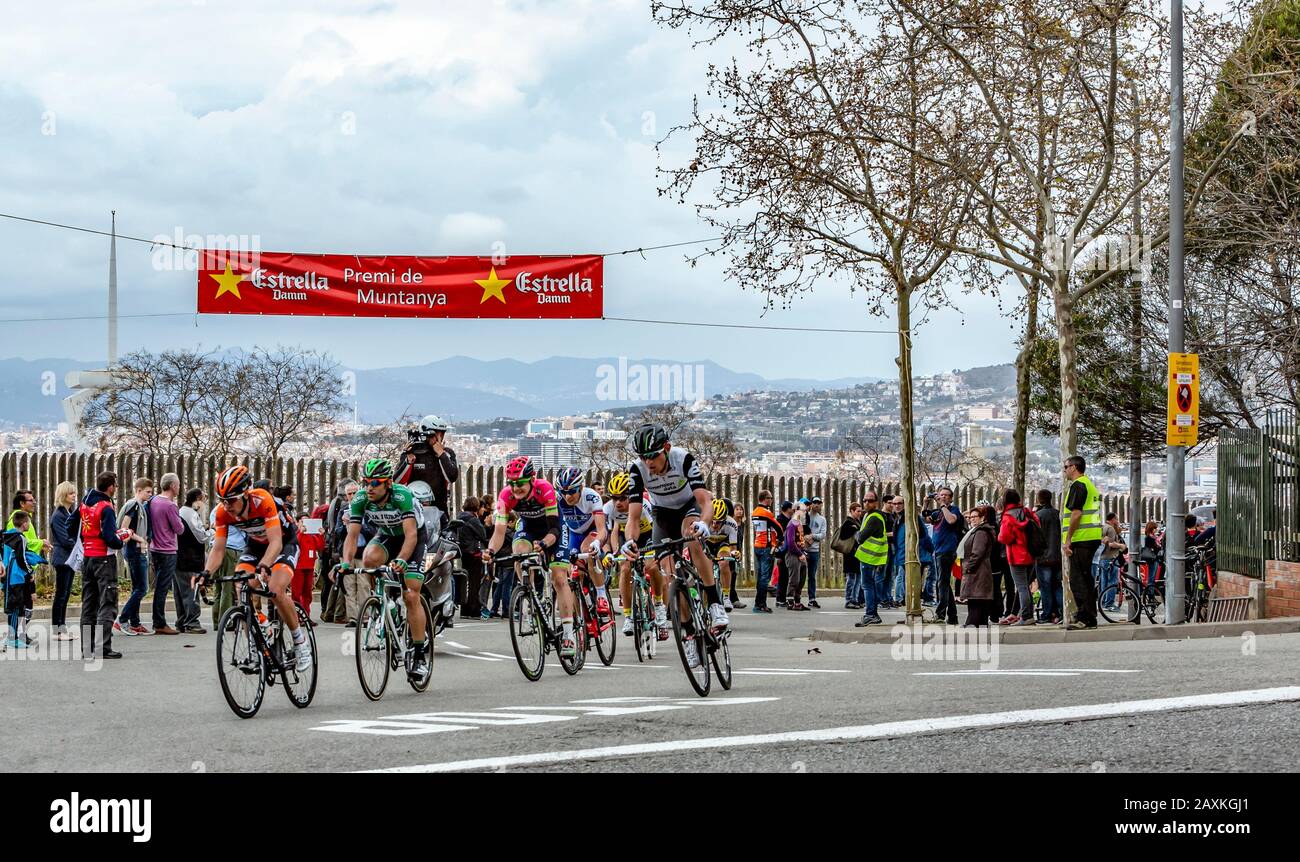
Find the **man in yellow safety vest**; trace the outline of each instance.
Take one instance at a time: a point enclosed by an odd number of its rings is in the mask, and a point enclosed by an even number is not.
[[[1068,562],[1070,588],[1075,604],[1075,617],[1067,627],[1072,630],[1097,628],[1097,593],[1091,570],[1092,560],[1102,540],[1102,522],[1099,493],[1090,478],[1085,475],[1086,463],[1083,457],[1075,455],[1066,459],[1064,467],[1066,486],[1063,508],[1065,515],[1062,519],[1062,552]]]
[[[883,586],[883,574],[888,561],[888,546],[886,521],[882,513],[878,510],[879,498],[876,492],[870,490],[865,497],[866,511],[861,528],[854,537],[858,545],[854,555],[862,565],[861,580],[865,594],[864,617],[854,626],[861,627],[884,623],[877,613],[877,604],[886,597],[878,594],[878,585]]]

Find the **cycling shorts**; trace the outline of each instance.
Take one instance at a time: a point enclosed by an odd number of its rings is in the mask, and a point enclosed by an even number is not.
[[[404,561],[410,566],[403,577],[408,579],[423,581],[424,577],[423,566],[426,554],[425,534],[421,531],[415,548],[410,559]],[[386,563],[398,558],[405,542],[405,536],[400,535],[396,536],[378,534],[367,543],[371,546],[382,546],[386,552]]]
[[[261,562],[265,555],[267,546],[265,544],[259,545],[250,541],[247,545],[245,552],[240,555],[237,565],[255,569]],[[290,542],[282,546],[280,555],[276,557],[272,564],[272,568],[283,565],[295,570],[299,552],[297,542]]]
[[[533,521],[521,518],[519,527],[513,537],[514,542],[525,541],[531,543],[535,542],[541,543],[548,533],[549,529],[545,520],[537,520]],[[543,565],[549,566],[555,563],[559,546],[558,542],[556,545],[548,546],[542,543]]]
[[[655,507],[652,516],[653,524],[652,541],[657,542],[682,538],[682,526],[685,519],[690,516],[700,516],[700,510],[697,503],[693,501],[689,505],[679,508]]]

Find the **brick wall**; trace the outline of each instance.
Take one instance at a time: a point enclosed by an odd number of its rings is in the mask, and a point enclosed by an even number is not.
[[[1268,617],[1293,617],[1300,616],[1300,563],[1277,561],[1266,561],[1265,568],[1266,613]]]
[[[1264,614],[1265,618],[1288,617],[1300,617],[1300,563],[1277,561],[1267,561],[1265,565],[1265,591]],[[1219,570],[1214,594],[1219,597],[1243,597],[1249,595],[1249,585],[1256,582],[1255,578],[1228,571]]]

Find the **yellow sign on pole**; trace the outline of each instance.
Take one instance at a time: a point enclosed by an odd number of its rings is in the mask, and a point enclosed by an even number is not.
[[[1199,424],[1199,358],[1197,354],[1169,353],[1168,358],[1168,399],[1166,433],[1166,445],[1189,447],[1197,444]]]

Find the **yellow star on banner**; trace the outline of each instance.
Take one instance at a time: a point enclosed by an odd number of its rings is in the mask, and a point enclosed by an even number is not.
[[[210,277],[214,279],[219,284],[219,288],[214,299],[219,298],[226,293],[233,293],[237,299],[242,299],[238,286],[241,281],[245,279],[245,274],[232,272],[230,263],[227,261],[224,274],[219,275],[210,273]]]
[[[491,267],[489,278],[480,280],[475,279],[476,284],[483,288],[483,294],[480,301],[481,304],[486,301],[489,297],[494,297],[503,303],[506,303],[503,293],[503,288],[510,284],[512,280],[503,280],[498,278],[494,267]]]

